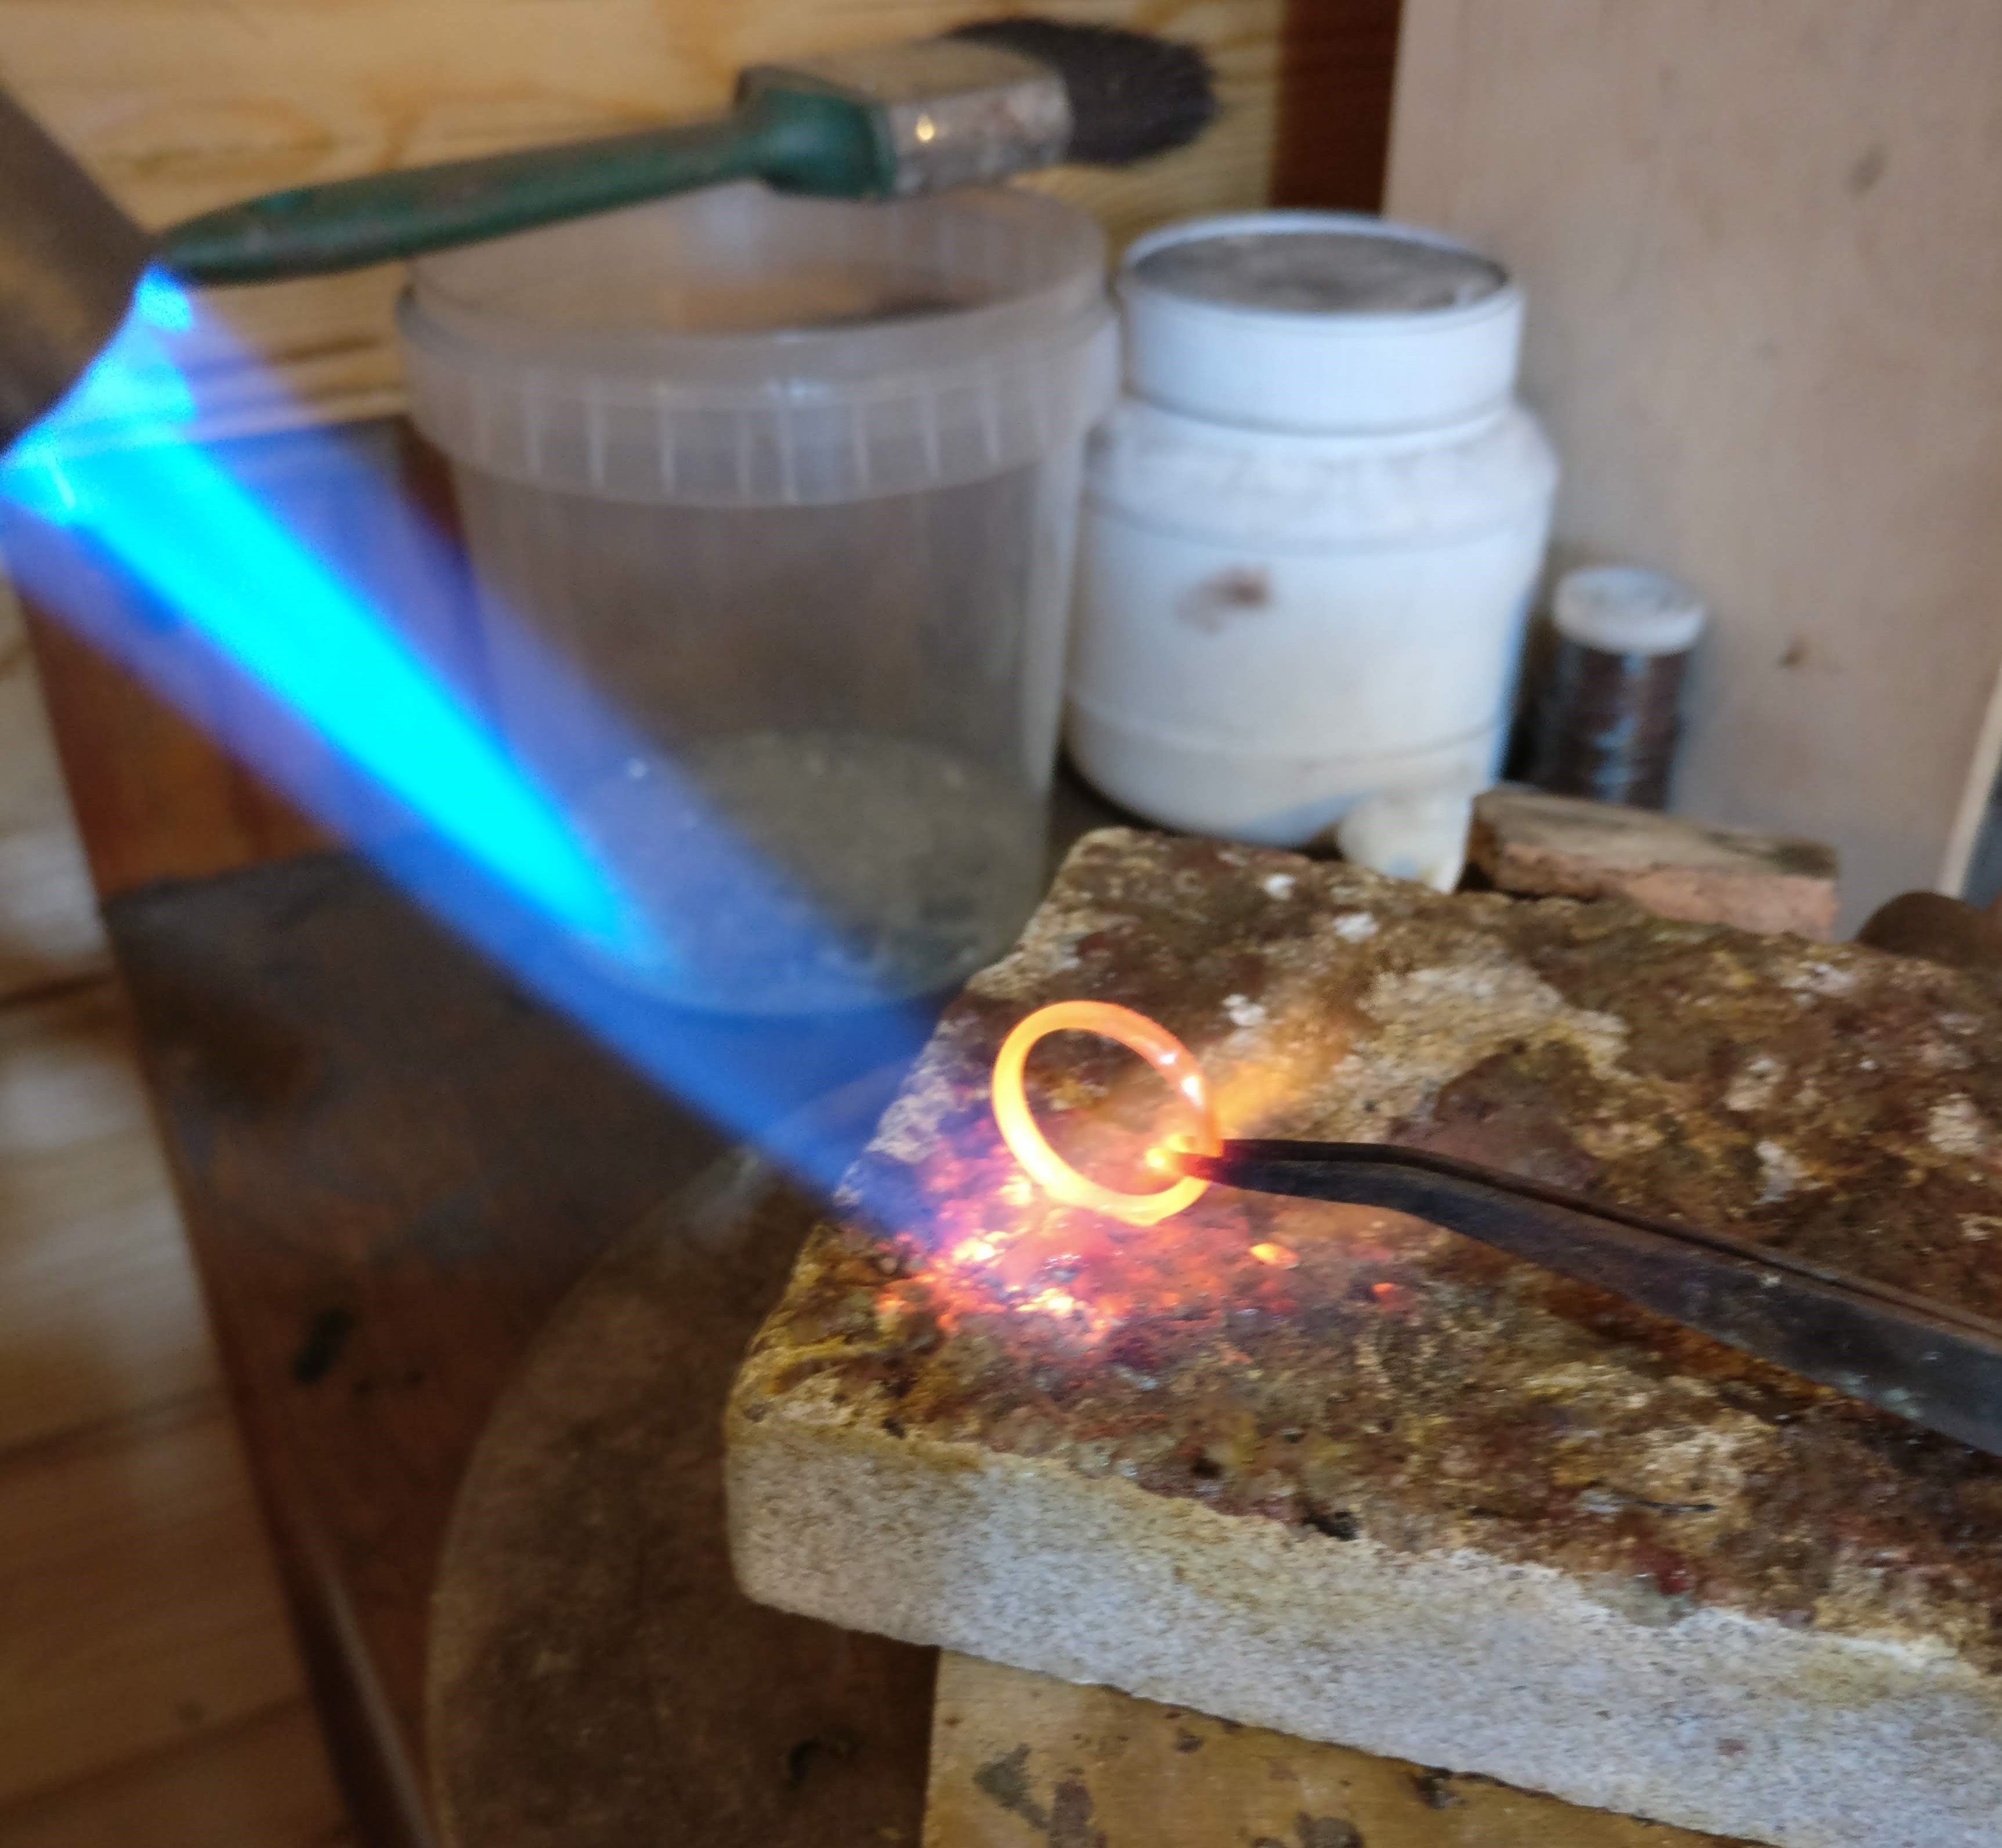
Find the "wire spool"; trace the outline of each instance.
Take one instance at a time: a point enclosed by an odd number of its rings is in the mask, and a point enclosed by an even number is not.
[[[1558,643],[1535,720],[1529,783],[1551,792],[1651,809],[1665,807],[1679,731],[1679,702],[1689,658],[1706,619],[1705,607],[1693,591],[1666,574],[1631,567],[1599,567],[1571,571],[1559,581],[1552,605]]]

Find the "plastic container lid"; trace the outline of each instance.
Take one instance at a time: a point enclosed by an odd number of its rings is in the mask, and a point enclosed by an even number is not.
[[[1450,425],[1501,407],[1512,392],[1520,342],[1523,299],[1502,265],[1439,233],[1358,214],[1278,211],[1184,221],[1138,240],[1120,274],[1129,386],[1139,397],[1186,415],[1243,427],[1279,431],[1355,434]]]
[[[1560,633],[1584,645],[1610,654],[1658,656],[1683,653],[1695,645],[1707,618],[1706,605],[1692,589],[1666,574],[1632,566],[1602,566],[1573,570],[1560,578],[1553,598],[1552,616]]]
[[[1037,461],[1103,415],[1117,392],[1116,336],[1104,293],[1103,234],[1086,214],[1027,190],[978,190],[885,204],[783,197],[748,183],[719,188],[424,258],[398,313],[414,420],[455,460],[514,480],[603,498],[719,507],[846,502],[964,483]]]

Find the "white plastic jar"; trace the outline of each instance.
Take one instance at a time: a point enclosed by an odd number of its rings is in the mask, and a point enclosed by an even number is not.
[[[1113,800],[1161,823],[1261,843],[1302,845],[1334,825],[1352,859],[1445,887],[1457,880],[1470,801],[1497,773],[1513,694],[1523,625],[1547,539],[1557,467],[1539,425],[1512,397],[1523,302],[1501,266],[1436,234],[1348,214],[1269,213],[1182,222],[1139,241],[1121,270],[1128,392],[1093,441],[1089,459],[1066,731],[1081,772]]]

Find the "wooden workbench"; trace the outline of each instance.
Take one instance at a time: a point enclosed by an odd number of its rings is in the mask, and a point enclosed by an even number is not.
[[[1754,1848],[1672,1827],[1588,1809],[1494,1782],[1288,1736],[1137,1699],[1108,1688],[1079,1686],[965,1657],[943,1656],[937,1683],[924,1848]]]
[[[308,1665],[364,1842],[400,1847],[432,1839],[424,1795],[423,1687],[430,1602],[443,1535],[466,1463],[502,1389],[558,1301],[650,1208],[716,1159],[724,1142],[416,913],[354,860],[326,855],[142,889],[114,901],[107,919],[138,1019],[145,1064]],[[773,1043],[772,1108],[797,1106],[846,1076],[839,1044],[786,1030]],[[909,1805],[915,1817],[930,1693],[925,1674],[908,1705]]]

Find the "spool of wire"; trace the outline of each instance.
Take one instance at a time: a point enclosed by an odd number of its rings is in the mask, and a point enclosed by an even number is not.
[[[1558,643],[1536,713],[1529,783],[1546,790],[1657,810],[1665,805],[1679,729],[1679,700],[1689,658],[1706,619],[1705,607],[1693,590],[1665,574],[1638,567],[1615,566],[1574,570],[1559,581],[1552,605]]]

